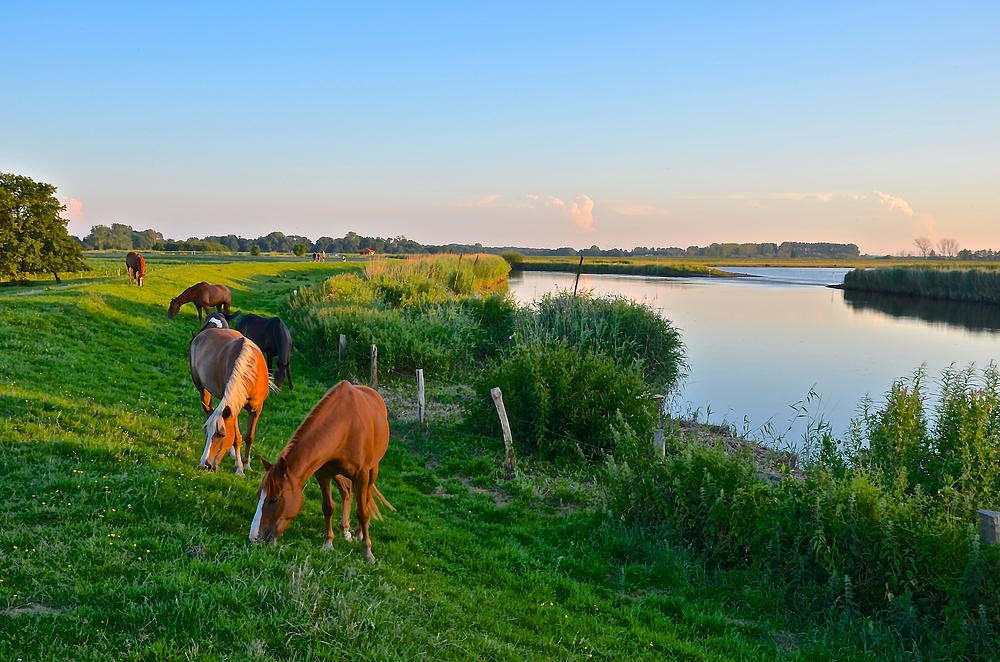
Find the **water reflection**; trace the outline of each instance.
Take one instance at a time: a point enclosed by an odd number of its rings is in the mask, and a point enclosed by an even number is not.
[[[975,332],[994,332],[1000,330],[1000,306],[993,305],[899,296],[845,290],[844,301],[853,309],[858,311],[873,310],[898,318],[916,319],[935,324],[944,324],[962,328]]]
[[[809,417],[822,417],[842,437],[866,394],[880,402],[895,380],[909,376],[923,364],[933,382],[949,364],[982,366],[1000,358],[1000,316],[966,304],[937,304],[930,302],[845,298],[845,292],[818,285],[837,281],[838,273],[785,273],[780,269],[760,269],[753,278],[717,279],[676,279],[583,275],[578,286],[600,296],[616,293],[650,305],[677,326],[685,344],[691,371],[679,395],[679,413],[698,411],[703,420],[710,409],[712,423],[729,423],[765,438],[769,429],[786,436],[788,443],[798,443]],[[526,272],[509,280],[514,298],[527,303],[554,289],[573,290],[574,274]],[[797,402],[809,407],[807,418],[801,418]]]

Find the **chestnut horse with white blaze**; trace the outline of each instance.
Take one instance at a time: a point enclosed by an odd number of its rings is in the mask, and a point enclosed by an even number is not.
[[[203,317],[203,310],[205,315],[210,314],[212,306],[229,316],[231,311],[231,293],[228,287],[221,285],[216,285],[200,282],[189,287],[176,297],[171,300],[167,315],[170,320],[179,312],[180,306],[193,301],[198,311],[199,323]]]
[[[255,344],[234,330],[208,325],[192,339],[189,348],[189,356],[192,379],[201,396],[201,404],[207,417],[203,428],[206,438],[205,447],[199,463],[200,468],[215,470],[225,452],[235,449],[236,475],[244,475],[244,466],[249,467],[251,449],[258,420],[266,397],[274,387],[268,376],[267,366],[262,354]],[[242,438],[238,424],[238,414],[244,408],[248,413],[246,453],[241,457]],[[218,406],[213,409],[210,403],[213,397],[219,398]]]
[[[342,498],[341,529],[346,539],[350,541],[349,514],[352,487],[357,493],[357,537],[362,540],[365,559],[374,563],[368,526],[371,517],[381,518],[374,497],[392,508],[375,486],[380,462],[388,447],[389,428],[385,403],[375,390],[343,381],[330,389],[305,418],[273,465],[264,462],[266,470],[258,492],[259,500],[249,536],[251,542],[263,541],[274,545],[301,509],[304,501],[303,488],[310,476],[315,476],[321,489],[326,527],[325,549],[331,549],[333,541],[332,517],[334,510],[332,484],[335,479]]]
[[[144,278],[146,267],[145,261],[142,255],[136,251],[132,251],[127,254],[125,258],[130,285],[134,281],[141,287],[144,283]]]

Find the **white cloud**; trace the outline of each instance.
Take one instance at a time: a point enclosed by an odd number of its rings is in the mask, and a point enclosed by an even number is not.
[[[878,198],[881,205],[891,211],[897,210],[908,216],[914,216],[914,211],[906,201],[901,198],[891,196],[880,191],[875,191],[875,193]]]
[[[63,196],[60,201],[66,206],[66,210],[63,213],[63,217],[72,221],[81,221],[85,220],[85,215],[82,209],[83,203],[76,199]]]
[[[571,217],[583,232],[588,233],[595,231],[593,213],[594,203],[592,199],[585,195],[578,196],[578,202],[571,203],[568,210]]]

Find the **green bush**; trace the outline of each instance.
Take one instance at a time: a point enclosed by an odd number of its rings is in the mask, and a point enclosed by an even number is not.
[[[651,439],[655,416],[655,409],[641,374],[634,366],[622,366],[612,358],[600,352],[587,352],[561,341],[548,344],[521,344],[504,350],[492,359],[475,383],[477,397],[469,406],[469,420],[484,433],[498,435],[500,430],[490,391],[494,387],[500,387],[518,452],[550,460],[558,459],[572,463],[600,459],[614,450],[616,435],[616,421],[623,421],[638,435]]]
[[[522,265],[524,261],[524,256],[520,253],[516,251],[506,251],[501,253],[501,257],[509,264],[512,270],[519,269]]]
[[[570,344],[594,352],[606,353],[622,364],[636,367],[650,384],[666,392],[674,389],[685,372],[684,348],[678,331],[649,306],[624,297],[615,296],[595,298],[585,295],[574,296],[566,291],[555,294],[545,294],[536,304],[535,315],[525,317],[520,330],[521,341],[547,343],[557,340],[564,340]]]
[[[997,370],[991,365],[979,377],[973,369],[946,371],[933,425],[925,414],[921,372],[909,384],[897,383],[887,395],[885,406],[873,412],[870,407],[855,427],[854,452],[833,468],[824,462],[810,469],[808,481],[787,476],[776,485],[761,480],[751,460],[679,435],[667,440],[668,456],[653,460],[641,433],[619,432],[614,453],[605,457],[604,481],[613,515],[647,526],[668,525],[682,541],[725,565],[748,567],[773,577],[787,588],[791,608],[798,610],[833,610],[882,619],[910,639],[919,639],[946,658],[1000,655],[1000,549],[979,547],[976,509],[997,505]]]

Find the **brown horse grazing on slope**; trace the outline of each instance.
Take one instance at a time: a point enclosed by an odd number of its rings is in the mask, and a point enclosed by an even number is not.
[[[192,339],[188,350],[192,379],[201,396],[201,403],[207,418],[204,428],[206,443],[199,464],[201,468],[215,470],[224,453],[235,448],[236,475],[243,475],[245,466],[249,468],[250,456],[256,425],[269,390],[274,388],[268,377],[267,367],[262,354],[255,344],[234,330],[207,326]],[[242,439],[238,424],[238,414],[243,408],[248,411],[246,454],[241,457]],[[220,399],[216,409],[211,407],[212,396]]]
[[[136,251],[132,251],[127,254],[125,258],[130,284],[135,280],[140,288],[144,283],[144,278],[146,267],[145,261],[142,255]]]
[[[324,549],[331,549],[333,540],[332,517],[334,510],[332,483],[335,478],[343,501],[341,527],[345,537],[350,541],[349,512],[352,485],[357,492],[358,536],[363,544],[365,559],[374,563],[369,532],[369,521],[372,516],[380,517],[373,497],[377,497],[387,506],[392,507],[375,487],[380,461],[387,450],[389,435],[386,406],[378,393],[372,389],[343,381],[329,390],[306,417],[273,465],[265,463],[266,471],[258,491],[259,503],[252,523],[249,537],[252,542],[264,541],[274,545],[304,504],[303,488],[309,477],[315,475],[322,493],[326,530]]]
[[[217,311],[223,311],[228,317],[231,310],[231,293],[228,287],[221,285],[212,285],[205,282],[200,282],[189,287],[176,297],[171,300],[167,315],[170,320],[176,315],[182,305],[193,301],[198,311],[199,321],[202,322],[203,312],[207,315],[211,312],[211,307],[215,306]]]

